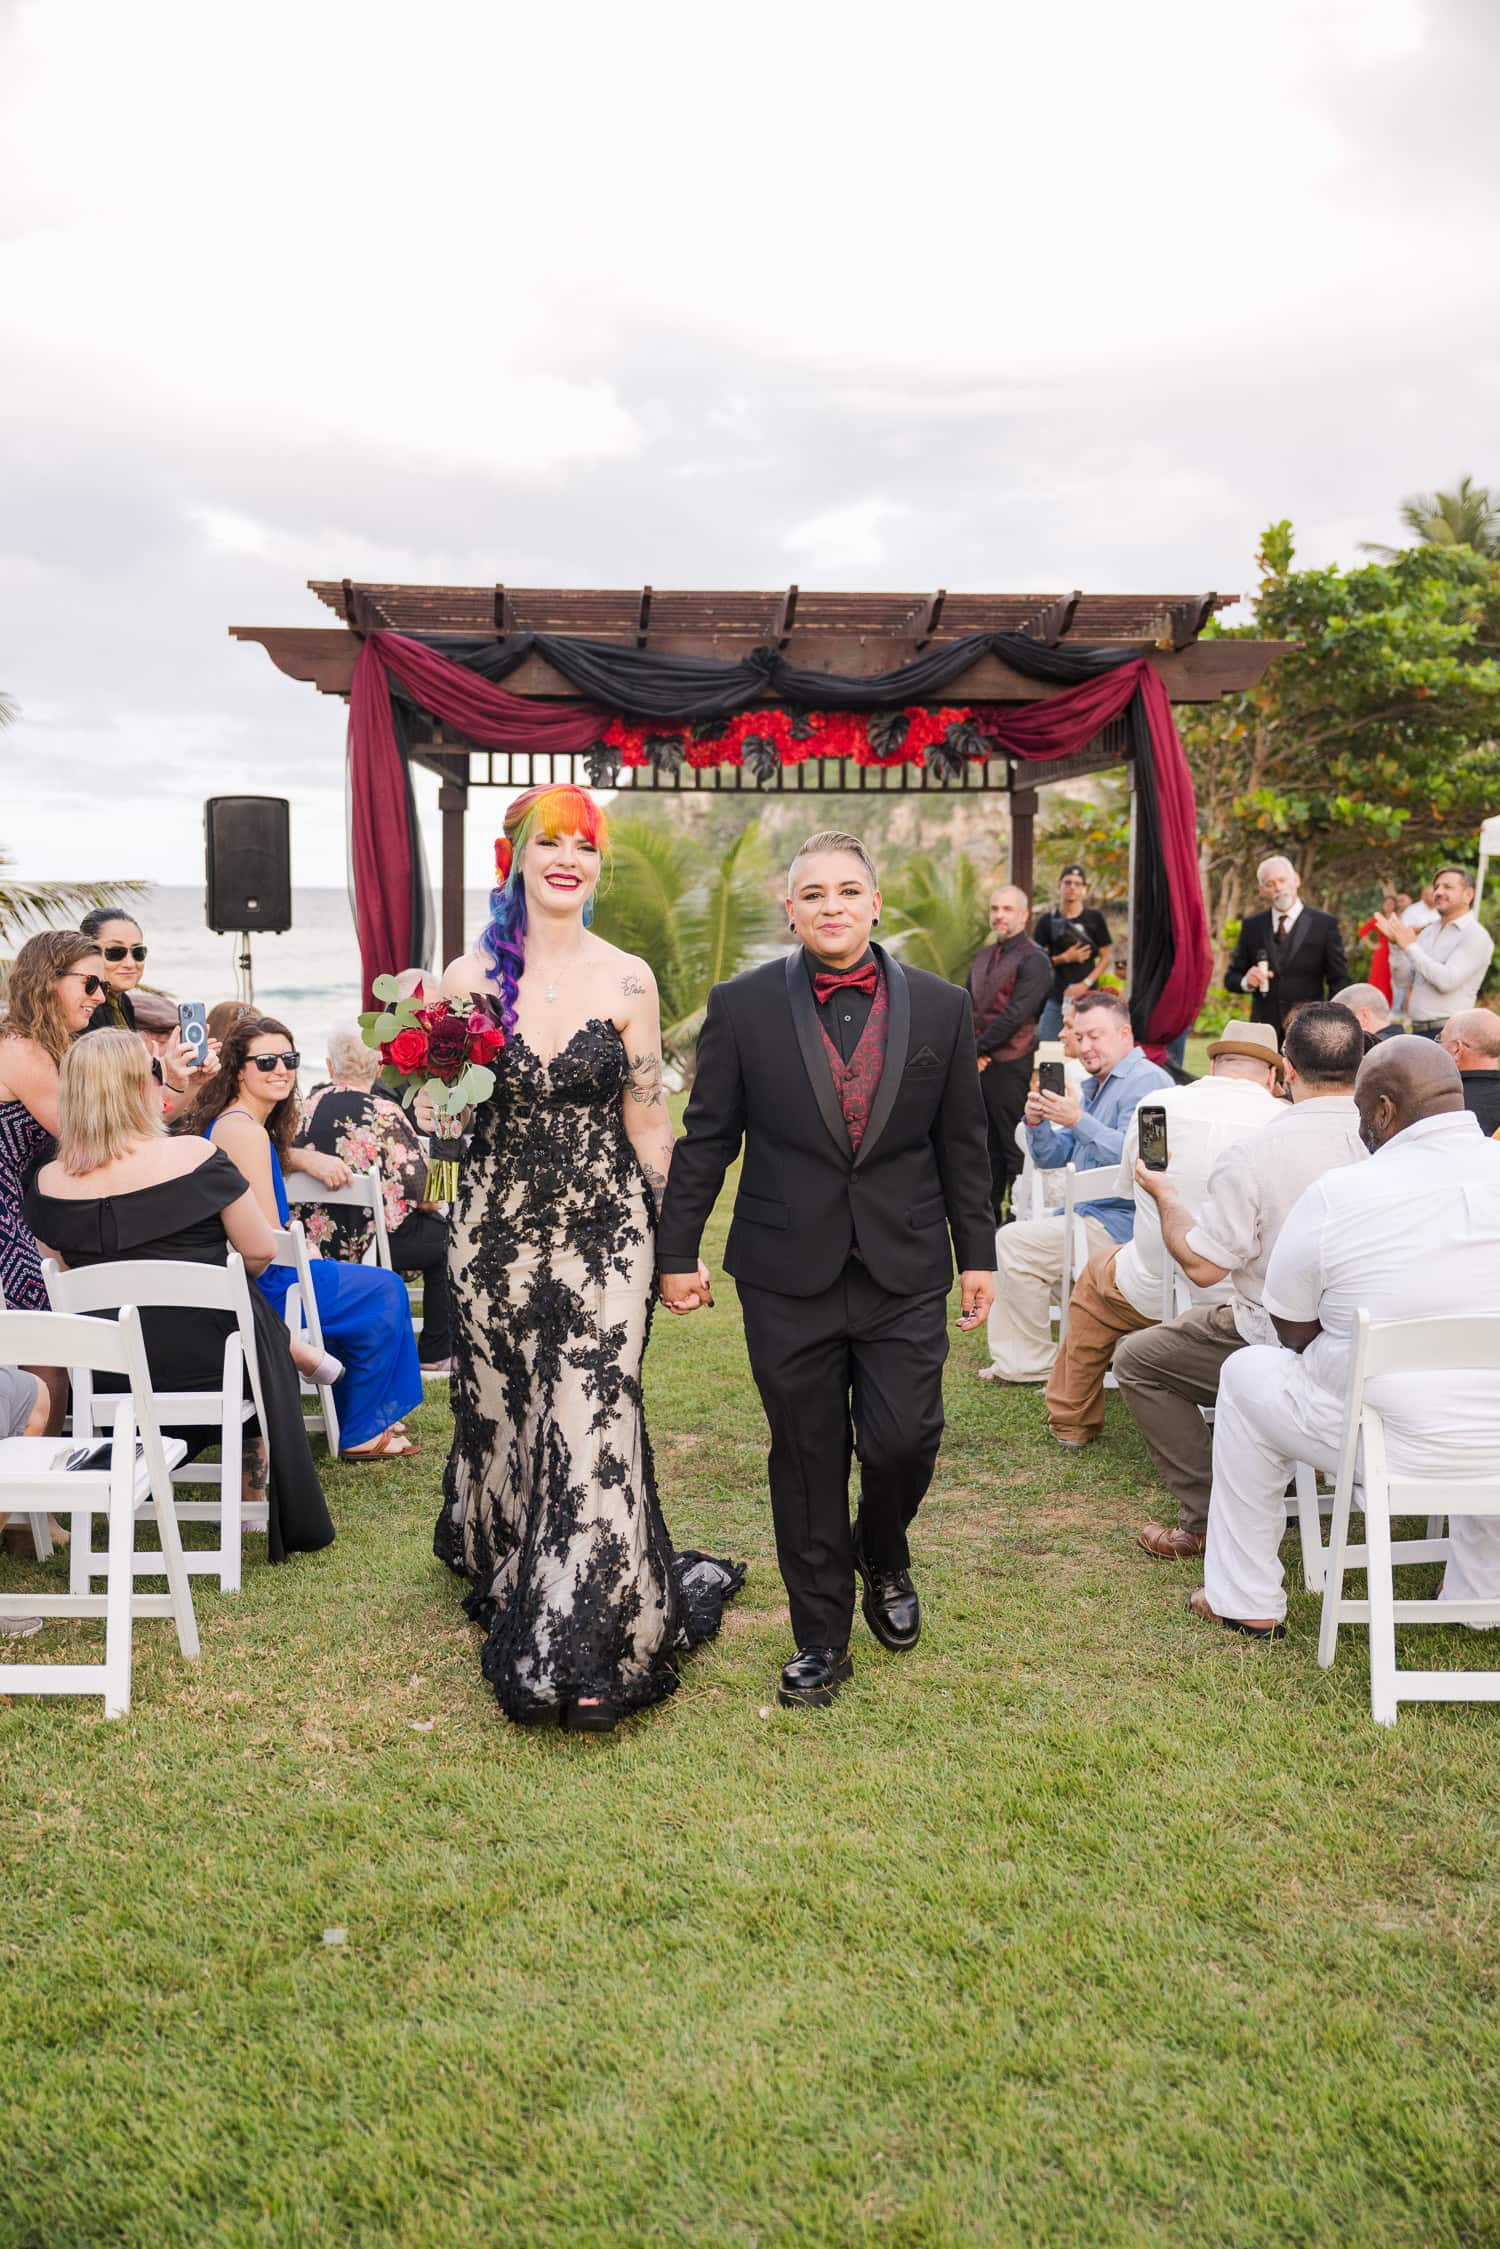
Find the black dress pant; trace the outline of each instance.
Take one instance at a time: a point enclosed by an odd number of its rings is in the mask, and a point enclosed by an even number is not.
[[[998,1227],[1006,1194],[1020,1177],[1024,1160],[1016,1141],[1016,1128],[1022,1118],[1033,1071],[1033,1056],[1027,1055],[993,1062],[981,1073],[980,1082],[986,1108],[994,1215]]]
[[[861,1262],[852,1258],[832,1287],[805,1299],[743,1286],[739,1290],[751,1367],[770,1426],[769,1482],[779,1567],[787,1590],[796,1645],[846,1647],[854,1610],[854,1541],[873,1571],[906,1569],[910,1561],[906,1531],[930,1483],[943,1429],[942,1373],[948,1350],[946,1290],[914,1298],[893,1295],[877,1285]],[[851,1532],[848,1485],[852,1456],[860,1461],[861,1504]]]
[[[423,1316],[418,1348],[421,1363],[429,1365],[447,1360],[452,1354],[451,1297],[448,1265],[449,1225],[445,1215],[413,1209],[389,1237],[392,1266],[399,1275],[420,1274],[423,1282]]]

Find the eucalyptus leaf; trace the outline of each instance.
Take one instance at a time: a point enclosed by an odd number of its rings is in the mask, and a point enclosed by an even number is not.
[[[395,1001],[401,997],[400,989],[396,976],[389,974],[382,974],[373,980],[371,988],[375,998],[389,1002]]]
[[[495,1088],[495,1071],[483,1064],[473,1064],[467,1074],[468,1098],[471,1103],[478,1104],[490,1098]]]

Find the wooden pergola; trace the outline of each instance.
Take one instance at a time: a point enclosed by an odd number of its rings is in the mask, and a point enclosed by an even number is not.
[[[339,623],[318,628],[231,626],[231,637],[262,645],[279,670],[326,693],[348,697],[360,641],[370,631],[503,639],[534,632],[730,661],[771,646],[797,667],[847,677],[887,673],[933,647],[981,632],[1022,633],[1047,645],[1101,646],[1150,657],[1173,702],[1207,702],[1250,688],[1291,643],[1198,637],[1212,615],[1239,599],[1233,594],[1152,595],[805,592],[795,585],[773,592],[533,589],[357,583],[349,580],[308,582]],[[1040,787],[1132,763],[1124,729],[1114,721],[1077,755],[1039,768],[1002,756],[970,761],[959,778],[943,784],[924,767],[869,768],[830,759],[790,766],[759,784],[740,767],[624,768],[616,783],[623,791],[688,792],[705,789],[832,794],[885,790],[1005,795],[1009,815],[1011,879],[1030,891]],[[464,949],[464,837],[469,791],[481,785],[515,791],[537,782],[585,779],[579,758],[557,755],[522,755],[479,748],[418,717],[410,728],[412,758],[439,778],[442,821],[442,944],[448,958]],[[944,688],[944,703],[1032,702],[1059,692],[987,654]],[[555,701],[580,699],[560,672],[534,652],[505,678],[509,691]]]

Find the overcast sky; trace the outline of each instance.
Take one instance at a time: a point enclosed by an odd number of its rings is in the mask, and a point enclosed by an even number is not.
[[[1304,562],[1355,561],[1360,538],[1394,538],[1400,496],[1470,474],[1497,481],[1497,64],[1488,0],[1259,0],[1186,11],[1075,0],[1064,10],[985,4],[567,7],[263,0],[251,11],[192,0],[0,0],[0,684],[19,700],[0,837],[33,876],[201,877],[203,797],[246,789],[291,797],[296,880],[343,880],[343,710],[225,636],[230,623],[319,625],[310,576],[493,583],[1180,591],[1248,588],[1262,524],[1289,514]],[[471,817],[472,879],[483,879],[498,799]]]

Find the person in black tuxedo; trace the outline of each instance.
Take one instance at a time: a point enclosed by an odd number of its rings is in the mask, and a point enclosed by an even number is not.
[[[684,1314],[712,1301],[698,1246],[728,1168],[744,1143],[744,1162],[724,1263],[738,1284],[750,1361],[770,1427],[769,1482],[779,1564],[788,1594],[797,1652],[783,1669],[778,1698],[788,1707],[826,1706],[853,1672],[848,1646],[857,1572],[866,1623],[887,1649],[914,1647],[922,1626],[906,1533],[931,1480],[941,1436],[951,1233],[962,1273],[961,1328],[982,1326],[993,1301],[994,1234],[987,1139],[969,1000],[963,988],[901,963],[869,939],[881,907],[874,866],[858,838],[824,831],[804,844],[789,873],[787,911],[796,949],[713,989],[698,1046],[695,1084],[671,1163],[658,1232],[659,1292],[668,1310]],[[860,1505],[851,1527],[848,1490],[852,1454],[860,1460]]]
[[[1276,854],[1257,867],[1257,886],[1268,910],[1247,916],[1224,978],[1228,991],[1252,995],[1251,1021],[1272,1024],[1280,1037],[1289,1010],[1302,1003],[1329,1000],[1350,981],[1341,930],[1335,916],[1305,905],[1300,898],[1300,878],[1290,860]]]

